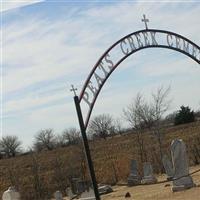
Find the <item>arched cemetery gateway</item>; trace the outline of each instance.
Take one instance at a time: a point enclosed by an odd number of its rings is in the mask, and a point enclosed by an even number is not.
[[[196,44],[190,40],[179,34],[164,30],[152,29],[148,29],[147,23],[149,19],[146,19],[144,14],[144,19],[141,20],[146,23],[145,24],[146,29],[137,31],[125,36],[119,40],[107,49],[99,59],[91,71],[78,98],[75,92],[77,90],[72,86],[71,92],[72,90],[75,94],[74,99],[78,117],[86,154],[90,173],[94,189],[95,197],[98,200],[100,199],[98,191],[96,179],[92,161],[91,159],[89,147],[87,138],[86,131],[91,114],[97,98],[104,84],[109,77],[116,68],[129,56],[140,50],[148,48],[162,48],[174,50],[181,53],[186,55],[199,64],[200,64],[200,47]],[[82,113],[82,108],[84,107],[84,113]]]

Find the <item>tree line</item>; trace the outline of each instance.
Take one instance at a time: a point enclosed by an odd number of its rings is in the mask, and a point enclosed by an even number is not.
[[[144,94],[138,93],[136,96],[123,110],[123,118],[129,125],[129,129],[133,130],[137,137],[137,141],[140,152],[140,157],[142,162],[146,161],[145,157],[144,140],[143,133],[144,129],[148,129],[152,131],[154,137],[156,138],[159,145],[160,159],[162,159],[163,152],[162,145],[165,133],[162,127],[167,124],[167,125],[171,124],[176,125],[187,123],[195,121],[195,117],[200,117],[200,111],[195,112],[191,110],[190,106],[181,106],[179,110],[166,116],[165,115],[169,109],[172,101],[169,97],[170,87],[165,88],[161,86],[157,90],[153,92],[151,96],[151,100],[147,101],[143,95]],[[65,147],[71,145],[76,145],[82,142],[80,131],[77,129],[72,127],[64,130],[61,134],[57,135],[53,129],[42,129],[35,135],[33,144],[30,151],[34,151],[38,152],[44,150],[52,150],[59,147]],[[101,114],[92,118],[89,124],[88,129],[88,139],[93,140],[101,138],[105,139],[109,137],[121,134],[127,132],[127,128],[123,128],[121,119],[115,119],[109,114]],[[18,154],[22,153],[22,143],[17,136],[4,136],[0,141],[0,158],[5,157],[14,157]]]

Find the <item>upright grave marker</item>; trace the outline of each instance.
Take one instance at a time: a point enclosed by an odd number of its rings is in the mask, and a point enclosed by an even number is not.
[[[128,186],[138,185],[140,183],[140,179],[138,174],[137,161],[135,160],[131,160],[131,167],[130,171],[131,171],[129,176],[128,177]]]
[[[174,177],[172,191],[178,191],[190,188],[194,186],[194,184],[192,178],[189,174],[189,169],[188,160],[186,152],[186,147],[184,142],[180,139],[176,139],[172,141],[171,147],[172,159],[174,170]]]
[[[63,200],[63,197],[61,192],[60,191],[56,191],[54,194],[55,199],[58,200]]]
[[[154,174],[153,173],[153,169],[151,163],[147,162],[145,162],[143,167],[144,177],[142,179],[141,183],[146,184],[152,184],[157,182],[157,180]]]
[[[2,200],[20,200],[20,193],[16,191],[15,187],[12,186],[7,189],[9,190],[7,190],[3,193]]]
[[[169,180],[173,180],[172,179],[174,175],[174,172],[171,160],[169,160],[168,156],[165,154],[162,159],[163,164],[165,171],[167,175],[167,179]]]

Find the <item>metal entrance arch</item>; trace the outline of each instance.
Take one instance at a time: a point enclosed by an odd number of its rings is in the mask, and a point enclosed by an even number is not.
[[[71,92],[72,90],[75,93],[74,100],[79,121],[79,123],[83,139],[89,170],[93,185],[96,200],[100,200],[94,169],[91,157],[87,138],[86,131],[91,114],[97,98],[104,84],[109,77],[112,73],[119,65],[124,60],[129,56],[138,51],[143,49],[150,48],[164,48],[174,50],[179,52],[189,57],[200,65],[200,47],[196,44],[187,38],[176,33],[164,30],[150,29],[149,30],[145,22],[146,29],[137,31],[127,35],[119,40],[107,49],[94,66],[89,75],[78,98],[75,92],[77,90],[72,86]],[[86,115],[84,117],[81,108],[83,102],[87,107]]]

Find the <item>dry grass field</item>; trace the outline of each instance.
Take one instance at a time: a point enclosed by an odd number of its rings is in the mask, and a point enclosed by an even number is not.
[[[22,199],[27,200],[37,199],[34,194],[36,187],[36,181],[35,176],[37,175],[43,191],[46,197],[40,200],[49,199],[56,190],[60,190],[60,184],[66,189],[67,179],[70,175],[77,176],[81,174],[87,178],[87,171],[83,152],[80,147],[72,146],[58,149],[50,151],[46,151],[32,155],[17,156],[16,158],[4,159],[0,159],[0,195],[12,184],[18,185],[18,188],[22,195]],[[131,133],[120,136],[116,136],[105,140],[101,140],[90,142],[90,146],[95,169],[98,182],[110,184],[114,185],[116,183],[126,182],[129,173],[130,161],[132,159],[137,159],[139,163],[140,173],[142,168],[142,163],[140,163],[138,147],[136,140],[136,135]],[[169,154],[170,145],[172,140],[176,138],[182,138],[186,144],[189,157],[190,166],[197,165],[200,161],[200,155],[198,154],[200,151],[200,122],[196,122],[189,124],[165,128],[163,131],[165,132],[164,145],[164,151]],[[121,187],[116,187],[113,194],[102,197],[106,200],[113,199],[123,199],[123,196],[116,197],[118,195],[124,195],[125,191],[130,191],[133,195],[134,199],[170,199],[172,194],[166,192],[171,189],[162,185],[140,186],[131,188]],[[159,156],[157,140],[147,131],[144,133],[145,143],[145,148],[147,161],[151,162],[156,173],[160,174],[159,165]],[[192,195],[199,194],[198,192],[200,188],[195,188],[185,192],[184,194]],[[173,195],[173,200],[176,195],[179,200],[179,193]],[[36,168],[38,173],[39,174],[34,174]],[[149,192],[143,193],[149,189]],[[145,197],[138,196],[142,194]],[[157,192],[152,192],[156,189]],[[117,195],[113,197],[112,195]]]

